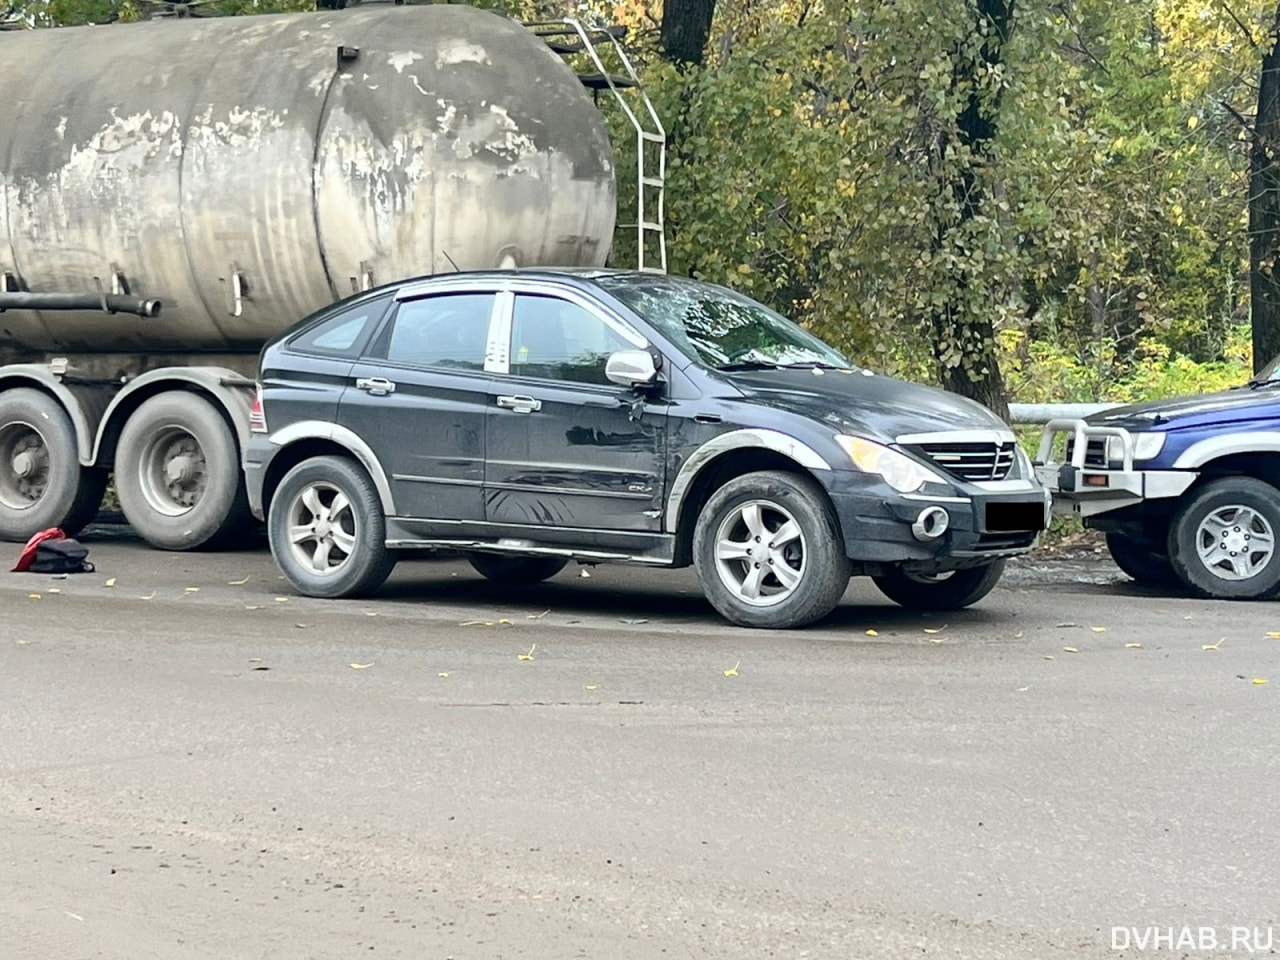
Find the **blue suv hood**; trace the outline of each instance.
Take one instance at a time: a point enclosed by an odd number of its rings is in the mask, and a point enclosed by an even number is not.
[[[1137,431],[1157,429],[1173,430],[1280,418],[1280,384],[1255,388],[1243,387],[1210,394],[1143,402],[1110,409],[1087,417],[1089,424],[1119,427]]]
[[[823,371],[778,369],[720,374],[752,401],[831,425],[835,431],[891,442],[901,435],[938,431],[974,429],[1010,429],[995,413],[973,401],[947,391],[882,376],[836,370]]]

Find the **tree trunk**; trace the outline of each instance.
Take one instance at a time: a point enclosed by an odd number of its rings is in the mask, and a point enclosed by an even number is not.
[[[1251,319],[1254,373],[1258,371],[1280,352],[1280,280],[1275,272],[1280,251],[1280,4],[1278,4],[1269,47],[1263,58],[1255,124],[1250,153],[1250,189],[1249,210]]]
[[[709,37],[715,9],[715,0],[665,0],[660,32],[661,43],[664,55],[671,62],[684,66],[702,66],[705,47]]]
[[[968,150],[968,159],[947,162],[945,147],[940,151],[944,193],[950,191],[957,213],[954,222],[941,222],[934,242],[936,254],[949,250],[965,252],[967,231],[991,199],[979,178],[979,169],[991,158],[1001,96],[999,90],[985,101],[979,85],[979,73],[1002,63],[1003,49],[1013,22],[1015,0],[977,0],[978,19],[987,23],[986,38],[977,57],[969,57],[957,50],[952,79],[953,89],[968,87],[968,100],[956,120],[956,137]],[[1008,402],[995,351],[993,314],[987,309],[976,313],[948,304],[932,311],[931,321],[943,387],[984,404],[1008,419]],[[957,292],[967,291],[973,282],[981,282],[980,272],[969,269],[961,256],[952,288]],[[943,359],[953,346],[960,350],[960,363],[949,364]]]

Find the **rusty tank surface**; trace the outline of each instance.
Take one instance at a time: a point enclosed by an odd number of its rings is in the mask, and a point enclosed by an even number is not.
[[[172,21],[0,33],[0,290],[41,293],[98,292],[159,300],[162,317],[12,308],[0,315],[0,339],[9,358],[52,352],[253,353],[273,333],[351,291],[403,276],[507,265],[595,265],[604,263],[612,239],[616,204],[612,150],[603,118],[575,73],[545,43],[513,21],[468,6],[376,6],[318,13]]]

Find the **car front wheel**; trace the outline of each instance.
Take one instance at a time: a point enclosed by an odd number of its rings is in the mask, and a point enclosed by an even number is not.
[[[848,585],[850,570],[837,520],[825,494],[815,482],[799,475],[770,471],[747,474],[729,481],[712,495],[700,515],[694,534],[694,561],[704,593],[713,606],[729,621],[747,627],[788,628],[809,624],[831,613]]]
[[[375,487],[362,468],[343,457],[325,456],[305,460],[287,473],[272,496],[268,517],[268,532],[271,551],[280,569],[292,585],[303,595],[327,598],[355,597],[370,593],[383,583],[396,563],[396,554],[385,546],[385,519]]]
[[[873,582],[886,597],[907,609],[925,611],[945,611],[962,609],[973,604],[991,592],[1003,574],[1006,561],[998,560],[980,566],[933,574],[914,573],[896,569],[886,574],[874,577]]]
[[[1225,477],[1205,484],[1176,514],[1169,533],[1168,548],[1173,570],[1184,583],[1203,596],[1224,599],[1260,599],[1271,595],[1280,583],[1280,558],[1277,554],[1277,536],[1280,532],[1280,490],[1262,481],[1249,477]]]

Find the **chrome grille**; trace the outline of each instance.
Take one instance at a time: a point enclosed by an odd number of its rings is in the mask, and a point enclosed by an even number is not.
[[[1105,469],[1108,465],[1106,453],[1106,440],[1102,437],[1094,437],[1087,440],[1085,460],[1085,466]],[[1065,457],[1067,462],[1071,461],[1074,449],[1074,438],[1069,436],[1066,442]]]
[[[1015,444],[1011,441],[1002,443],[984,442],[937,443],[922,444],[918,447],[919,451],[940,468],[955,477],[968,481],[989,481],[1005,479],[1011,470],[1015,455]]]

